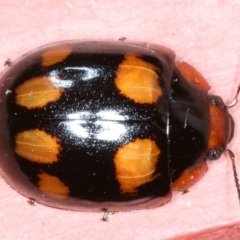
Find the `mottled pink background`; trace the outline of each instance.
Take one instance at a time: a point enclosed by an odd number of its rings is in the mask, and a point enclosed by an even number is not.
[[[9,58],[13,60],[30,50],[50,42],[72,39],[110,40],[115,41],[120,37],[126,37],[128,41],[153,43],[163,45],[175,50],[178,60],[187,61],[197,68],[208,80],[212,87],[211,93],[221,95],[226,103],[230,102],[234,95],[240,79],[240,0],[226,0],[197,1],[175,0],[171,1],[163,0],[134,1],[124,0],[115,1],[87,0],[44,0],[40,1],[8,0],[0,0],[0,73],[4,68],[4,61]],[[0,177],[0,239],[7,240],[49,239],[58,240],[66,239],[77,240],[106,240],[110,239],[119,240],[159,240],[164,239],[179,240],[222,239],[220,240],[240,239],[240,209],[232,173],[230,160],[226,154],[219,160],[210,164],[209,170],[203,179],[186,194],[176,193],[170,203],[157,209],[118,213],[111,217],[108,223],[100,221],[101,213],[74,212],[55,209],[40,205],[30,206],[25,198],[14,190]],[[235,153],[239,173],[240,175],[240,153],[239,149],[240,133],[239,118],[240,104],[230,111],[235,120],[236,126],[235,138],[229,146]]]

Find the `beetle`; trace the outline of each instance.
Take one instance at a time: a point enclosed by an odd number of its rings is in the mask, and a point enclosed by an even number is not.
[[[86,211],[90,210],[123,211],[158,207],[171,200],[172,190],[186,191],[204,175],[208,168],[206,161],[218,159],[225,150],[234,133],[234,122],[220,96],[208,95],[210,87],[206,80],[195,68],[184,62],[175,62],[175,55],[173,51],[161,46],[146,46],[121,42],[88,42],[66,41],[46,45],[26,54],[11,64],[1,76],[0,101],[1,130],[0,167],[3,176],[12,187],[33,201],[53,207],[72,210]]]

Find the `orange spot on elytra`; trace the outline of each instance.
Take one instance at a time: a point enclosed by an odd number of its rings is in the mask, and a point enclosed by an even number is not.
[[[50,164],[59,161],[58,156],[61,150],[61,146],[57,137],[52,136],[41,130],[35,129],[33,130],[29,130],[18,133],[15,138],[15,151],[17,155],[26,159],[32,162],[34,162],[46,164]]]
[[[15,93],[16,103],[21,106],[25,107],[29,109],[38,108],[42,108],[48,104],[48,103],[58,101],[64,91],[63,89],[58,86],[60,81],[62,81],[60,79],[56,77],[45,76],[41,76],[39,77],[33,78],[26,81],[21,85],[17,87]]]
[[[50,49],[46,51],[42,54],[42,66],[47,67],[63,61],[70,55],[72,51],[72,47],[65,45],[66,46],[61,46],[53,47]]]
[[[146,183],[154,180],[154,179],[160,175],[155,175],[156,166],[158,162],[161,151],[153,140],[149,139],[137,139],[133,142],[131,142],[119,148],[115,155],[114,160],[116,171],[116,178],[120,184],[120,186],[122,193],[132,193],[136,192],[136,188]]]
[[[162,90],[159,84],[159,69],[155,66],[143,60],[135,54],[125,54],[125,60],[120,64],[118,69],[117,74],[115,81],[116,86],[119,90],[122,95],[133,100],[138,103],[145,103],[150,104],[156,102],[162,94]]]
[[[69,193],[70,192],[68,187],[58,178],[54,176],[52,176],[46,173],[40,173],[42,174],[38,174],[39,179],[38,184],[39,188],[46,194],[52,197],[59,198],[67,197]]]

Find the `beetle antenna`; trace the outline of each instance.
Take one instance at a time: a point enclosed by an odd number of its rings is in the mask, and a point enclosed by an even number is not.
[[[228,108],[231,108],[235,106],[238,102],[238,96],[240,92],[240,85],[239,83],[238,88],[236,94],[234,98],[230,104],[229,103]]]
[[[226,150],[228,153],[232,163],[232,167],[234,176],[234,180],[236,185],[238,196],[239,202],[240,204],[240,186],[237,172],[235,162],[235,156],[233,152],[231,150],[227,149]]]

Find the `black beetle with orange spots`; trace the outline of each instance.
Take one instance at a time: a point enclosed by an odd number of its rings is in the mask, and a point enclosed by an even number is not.
[[[226,148],[233,136],[234,124],[227,107],[219,97],[207,94],[210,88],[204,77],[191,66],[186,63],[174,61],[175,55],[171,50],[159,46],[149,47],[124,43],[80,42],[59,42],[45,46],[27,54],[17,61],[12,63],[1,77],[0,98],[1,130],[0,167],[3,176],[11,186],[27,197],[43,204],[54,207],[73,210],[97,210],[115,211],[140,209],[157,207],[171,200],[171,190],[186,191],[201,178],[208,169],[205,159],[218,159]]]

